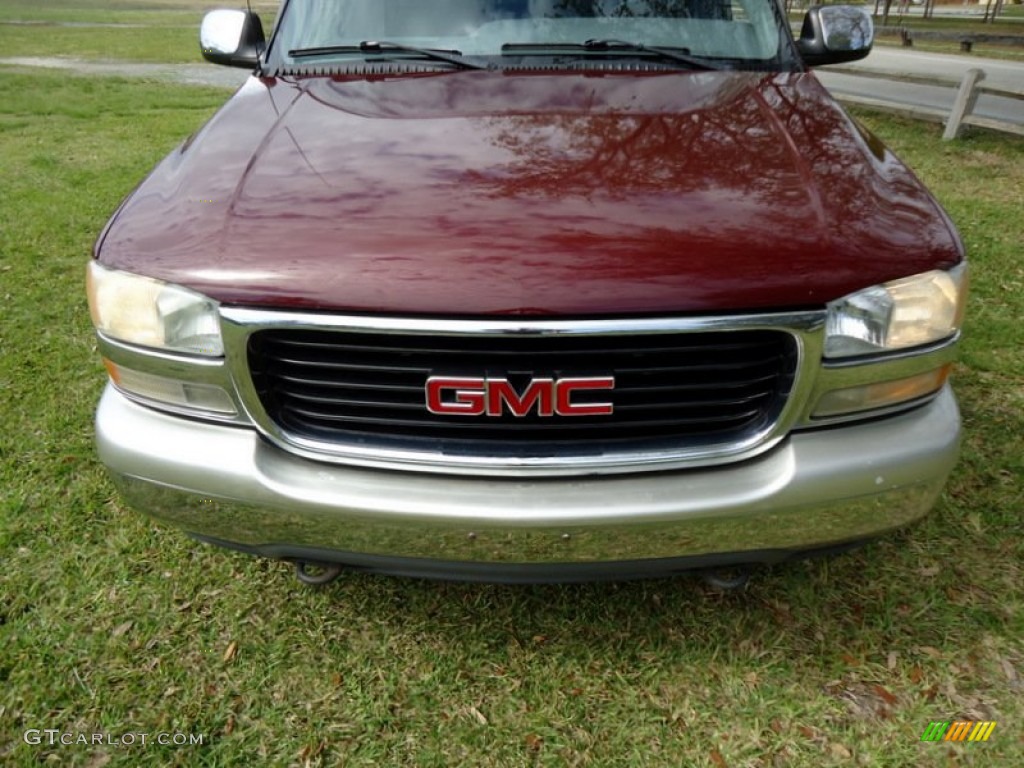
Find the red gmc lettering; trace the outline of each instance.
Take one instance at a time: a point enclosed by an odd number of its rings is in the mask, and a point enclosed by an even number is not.
[[[610,390],[614,388],[614,377],[603,377],[599,378],[570,378],[559,380],[557,384],[557,412],[562,416],[610,415],[614,411],[612,402],[579,404],[573,404],[571,400],[573,393],[582,390]]]
[[[507,379],[492,379],[487,381],[487,416],[501,416],[503,403],[508,406],[508,411],[517,417],[524,417],[529,413],[535,403],[539,403],[538,416],[546,417],[554,414],[554,402],[553,391],[555,383],[553,379],[533,379],[520,397]]]
[[[486,380],[482,378],[464,378],[430,377],[427,382],[426,387],[427,408],[431,413],[444,414],[481,415],[485,412],[484,387]],[[447,401],[443,400],[443,393],[447,390],[455,390],[455,395],[453,399]]]
[[[520,394],[506,378],[434,377],[428,379],[426,385],[426,404],[429,411],[438,415],[499,416],[506,412],[518,417],[523,417],[534,411],[543,418],[555,415],[573,416],[612,415],[614,406],[612,402],[592,403],[573,403],[574,392],[589,390],[614,390],[614,377],[565,378],[558,380],[547,378],[533,379]]]

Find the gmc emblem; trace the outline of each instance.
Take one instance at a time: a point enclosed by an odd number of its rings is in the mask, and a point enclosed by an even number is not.
[[[588,390],[614,390],[615,377],[547,378],[532,379],[520,394],[506,378],[488,378],[433,376],[426,381],[426,407],[432,413],[441,415],[488,416],[496,417],[508,412],[517,417],[525,417],[533,410],[539,417],[612,415],[613,402],[590,403],[573,403],[575,393]]]

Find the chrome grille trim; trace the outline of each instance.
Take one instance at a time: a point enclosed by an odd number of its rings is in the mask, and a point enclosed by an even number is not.
[[[445,473],[505,476],[568,475],[586,473],[617,473],[717,465],[748,459],[775,446],[795,425],[819,371],[825,313],[821,311],[724,316],[564,320],[507,318],[457,319],[385,317],[221,307],[221,316],[227,365],[241,403],[250,419],[268,440],[286,450],[309,459],[360,466]],[[251,333],[271,329],[365,332],[411,336],[499,337],[516,336],[619,336],[766,330],[787,332],[794,338],[797,359],[791,392],[775,422],[739,441],[711,445],[654,450],[623,450],[594,455],[570,455],[521,457],[453,454],[410,447],[386,447],[322,441],[289,433],[271,419],[263,407],[250,374],[247,349]]]

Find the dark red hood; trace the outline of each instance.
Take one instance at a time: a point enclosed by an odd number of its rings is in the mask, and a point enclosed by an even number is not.
[[[103,263],[192,287],[225,303],[394,313],[607,315],[629,313],[677,313],[816,306],[864,286],[959,262],[962,248],[945,216],[914,176],[872,137],[859,131],[811,74],[693,73],[622,75],[457,72],[426,76],[249,81],[203,130],[164,161],[121,208],[98,247]]]

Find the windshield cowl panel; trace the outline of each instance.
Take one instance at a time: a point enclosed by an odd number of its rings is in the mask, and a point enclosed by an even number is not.
[[[274,69],[313,65],[333,67],[361,61],[406,61],[414,67],[429,57],[413,51],[442,51],[491,67],[522,66],[526,58],[601,63],[613,59],[656,59],[664,66],[766,70],[799,70],[801,66],[775,0],[439,0],[427,3],[420,0],[290,0],[271,44],[269,65]],[[367,50],[367,41],[389,41],[391,51]],[[596,41],[615,41],[597,50],[590,44]],[[323,53],[315,56],[292,53],[322,49]]]

